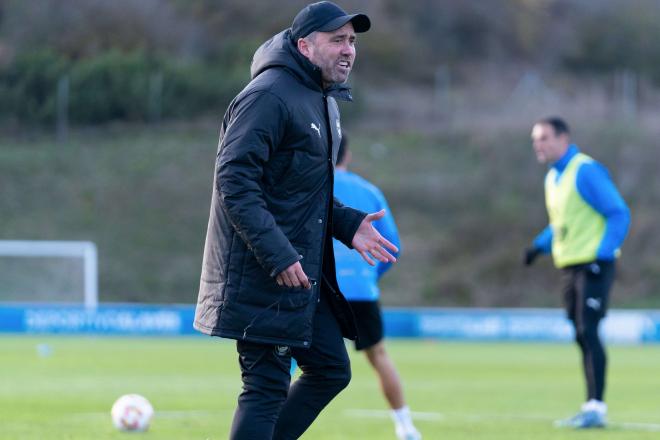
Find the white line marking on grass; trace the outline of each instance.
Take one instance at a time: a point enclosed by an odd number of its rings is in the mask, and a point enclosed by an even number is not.
[[[166,419],[182,418],[198,416],[204,416],[217,415],[221,413],[221,411],[197,410],[189,410],[167,411],[158,411],[158,410],[154,412],[154,416],[158,418],[168,418]]]
[[[389,410],[361,409],[349,409],[344,411],[344,414],[354,417],[386,418],[389,418]],[[437,421],[444,420],[445,416],[441,413],[429,412],[411,412],[411,416],[415,419],[420,420]]]
[[[204,410],[174,410],[168,411],[155,409],[153,417],[161,419],[173,419],[195,417],[216,416],[231,413],[233,414],[234,410],[220,410],[216,411]],[[84,418],[107,417],[110,415],[110,411],[105,412],[87,412],[71,414],[71,418]]]
[[[412,418],[416,420],[435,421],[441,421],[452,418],[475,422],[483,422],[495,420],[503,420],[516,421],[514,420],[527,421],[552,422],[557,419],[551,417],[540,415],[482,413],[478,414],[426,412],[411,412]],[[622,422],[609,422],[607,426],[611,428],[624,430],[641,431],[660,432],[660,424],[650,423]],[[364,409],[349,409],[344,411],[347,416],[363,418],[389,418],[390,411],[386,410]]]
[[[609,426],[623,429],[628,430],[639,430],[655,432],[660,432],[660,424],[646,423],[617,422],[609,423]]]
[[[455,418],[472,421],[482,421],[503,419],[512,420],[522,420],[551,421],[555,419],[546,416],[530,415],[492,414],[470,414],[460,413],[418,412],[412,411],[411,415],[413,419],[422,420],[437,421],[444,420],[448,418]],[[346,415],[357,417],[389,418],[389,410],[352,409],[351,409],[344,411]]]

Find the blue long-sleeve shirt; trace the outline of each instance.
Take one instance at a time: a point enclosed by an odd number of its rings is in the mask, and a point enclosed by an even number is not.
[[[376,266],[371,266],[363,260],[359,253],[349,249],[339,241],[334,240],[334,249],[339,287],[349,301],[374,301],[378,299],[380,294],[378,283],[379,278],[390,269],[392,263],[383,263],[376,261]],[[394,244],[400,249],[400,242],[396,225],[384,195],[377,187],[358,175],[348,171],[336,170],[334,184],[334,194],[343,204],[369,213],[373,213],[385,209],[387,214],[381,219],[373,223],[374,227],[388,240]]]
[[[597,252],[597,260],[612,260],[616,258],[616,252],[621,246],[627,234],[630,221],[630,211],[613,182],[606,168],[600,163],[593,161],[580,166],[576,179],[577,191],[590,206],[604,217],[606,222],[605,231]],[[534,240],[533,246],[544,253],[551,253],[553,231],[549,224]],[[557,179],[560,178],[572,158],[579,153],[579,148],[572,143],[565,154],[551,166],[557,170]]]

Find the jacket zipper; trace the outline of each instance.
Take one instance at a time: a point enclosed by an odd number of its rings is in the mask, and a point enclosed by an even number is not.
[[[324,212],[323,238],[322,242],[320,258],[321,266],[321,274],[320,281],[325,279],[327,285],[329,283],[323,272],[324,263],[325,249],[329,224],[329,216],[330,204],[333,203],[332,197],[333,191],[332,184],[334,168],[332,170],[332,136],[329,119],[327,96],[325,92],[323,94],[323,108],[325,117],[327,142],[326,141],[327,155],[327,165],[329,173],[329,179],[330,185],[329,196],[325,203]],[[321,288],[320,284],[318,294],[317,303],[320,303]]]

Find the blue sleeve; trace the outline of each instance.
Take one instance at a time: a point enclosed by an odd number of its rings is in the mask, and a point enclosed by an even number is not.
[[[542,253],[547,254],[551,252],[553,233],[552,227],[549,225],[544,228],[542,232],[537,235],[534,240],[533,243],[534,248],[538,249]]]
[[[378,206],[377,211],[384,209],[386,210],[386,215],[380,220],[374,223],[374,227],[378,230],[381,235],[395,245],[399,249],[398,253],[393,254],[397,259],[401,252],[401,246],[397,227],[386,200],[382,193],[378,192],[376,196]],[[391,268],[392,263],[385,263],[377,262],[377,274],[379,278]]]
[[[612,260],[616,258],[628,231],[630,220],[630,211],[611,179],[607,170],[604,166],[596,162],[592,162],[580,166],[577,177],[577,189],[584,200],[598,212],[605,217],[606,223],[605,233],[597,251],[597,259]]]

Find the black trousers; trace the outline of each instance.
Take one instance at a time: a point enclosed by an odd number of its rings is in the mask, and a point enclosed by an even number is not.
[[[351,378],[350,363],[339,326],[329,307],[326,292],[322,290],[314,319],[313,337],[311,347],[307,349],[278,346],[241,341],[237,342],[243,387],[234,416],[230,437],[234,440],[284,440],[299,438],[311,424],[326,405],[342,390],[347,386]],[[290,368],[292,355],[296,360],[303,374],[290,387]]]
[[[562,278],[564,301],[568,318],[572,321],[575,331],[575,338],[581,352],[583,369],[586,385],[587,400],[594,399],[602,401],[604,396],[607,360],[606,352],[599,335],[599,323],[606,314],[609,300],[609,293],[615,277],[615,261],[597,261],[592,263],[567,267],[562,270]]]

